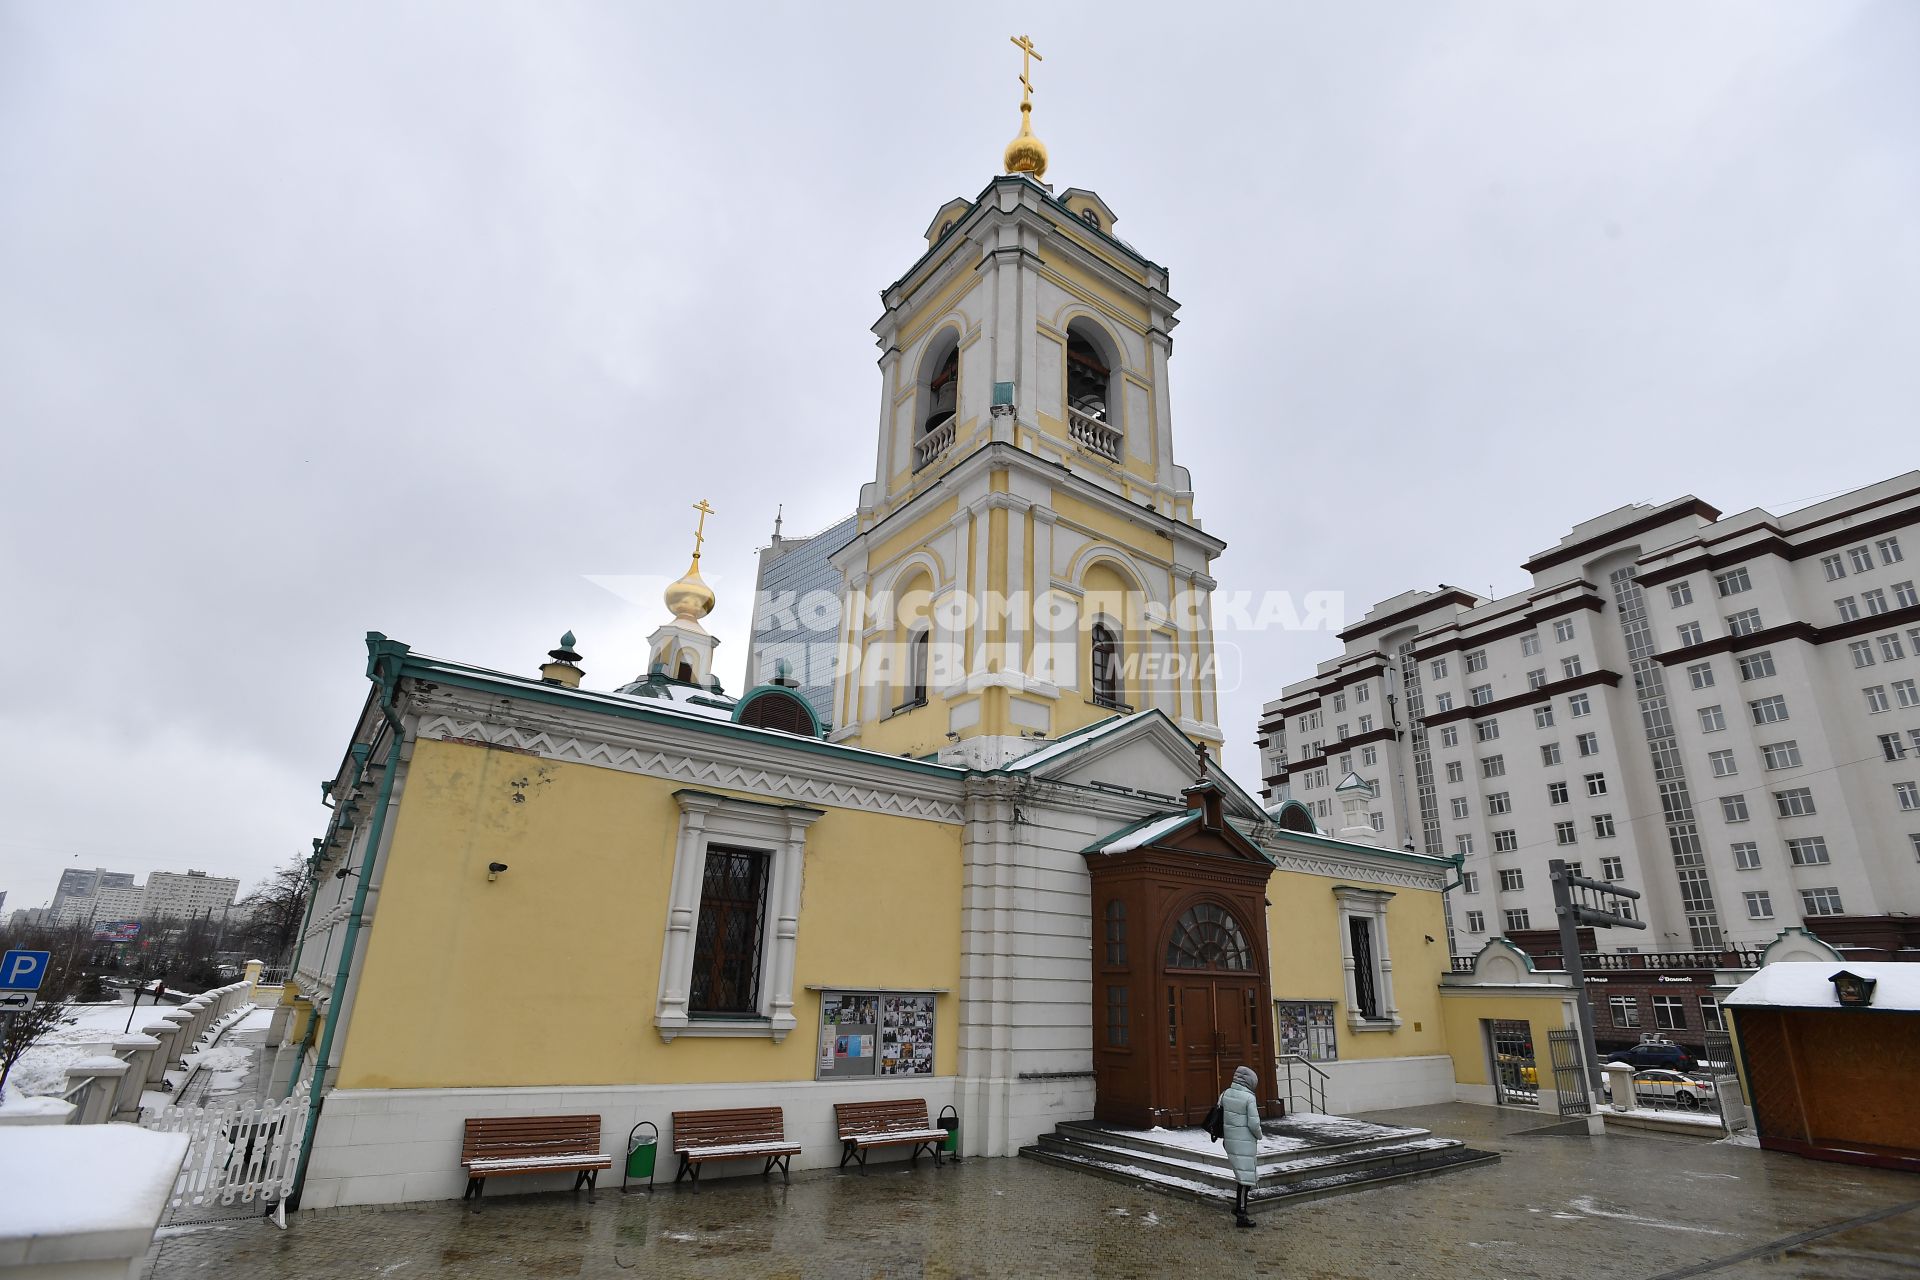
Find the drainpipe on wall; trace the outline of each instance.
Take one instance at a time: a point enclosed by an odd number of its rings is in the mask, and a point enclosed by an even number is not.
[[[400,762],[405,735],[404,722],[393,705],[402,657],[409,651],[406,645],[390,641],[379,632],[367,633],[369,655],[367,674],[379,691],[379,706],[391,730],[387,759],[376,807],[332,989],[324,1028],[313,1067],[308,1110],[299,1160],[288,1207],[298,1209],[322,1105],[322,1094],[364,914],[365,903],[384,832],[392,790]]]

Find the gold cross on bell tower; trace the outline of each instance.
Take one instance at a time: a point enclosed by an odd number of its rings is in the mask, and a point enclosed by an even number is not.
[[[704,522],[707,516],[718,513],[708,504],[707,500],[703,498],[691,508],[700,513],[698,525],[696,531],[696,540],[692,558],[696,564],[700,560],[701,550],[704,539]]]
[[[1048,160],[1046,147],[1031,131],[1032,89],[1030,74],[1031,61],[1043,60],[1028,35],[1011,37],[1011,42],[1023,52],[1021,79],[1023,90],[1021,106],[1022,120],[1019,134],[1006,148],[1004,158],[1006,173],[1028,173],[1037,181],[1043,178]]]
[[[1023,110],[1030,110],[1032,87],[1030,79],[1030,60],[1044,61],[1043,57],[1039,54],[1028,36],[1024,34],[1016,37],[1011,37],[1011,42],[1023,51],[1023,62],[1020,80],[1023,86]]]

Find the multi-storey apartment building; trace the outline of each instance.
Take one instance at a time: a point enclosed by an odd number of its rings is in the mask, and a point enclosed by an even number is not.
[[[152,871],[144,885],[135,883],[133,874],[98,871],[64,873],[54,904],[48,914],[49,923],[60,925],[90,922],[97,924],[124,920],[220,916],[232,908],[239,884],[235,878],[209,876],[205,871],[191,870],[184,873]]]
[[[1532,586],[1500,600],[1445,586],[1386,599],[1339,634],[1345,650],[1263,708],[1259,740],[1267,802],[1298,799],[1320,820],[1333,814],[1333,789],[1350,770],[1376,787],[1374,821],[1392,844],[1463,858],[1460,887],[1449,895],[1456,950],[1474,951],[1488,935],[1554,928],[1547,861],[1563,856],[1589,876],[1636,888],[1648,931],[1602,933],[1603,949],[1680,950],[1760,943],[1797,924],[1833,939],[1858,940],[1920,908],[1920,475],[1912,472],[1784,516],[1757,509],[1727,517],[1692,495],[1657,506],[1627,506],[1586,522],[1524,564]]]

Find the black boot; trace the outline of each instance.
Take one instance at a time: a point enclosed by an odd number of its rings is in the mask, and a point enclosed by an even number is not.
[[[1256,1225],[1249,1215],[1247,1211],[1250,1188],[1244,1185],[1239,1185],[1236,1189],[1235,1216],[1235,1225],[1239,1228],[1251,1228]]]

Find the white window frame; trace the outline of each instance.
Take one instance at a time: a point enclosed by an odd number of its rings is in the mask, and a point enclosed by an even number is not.
[[[1395,895],[1390,891],[1338,886],[1333,889],[1339,908],[1340,922],[1339,932],[1348,1026],[1354,1032],[1391,1031],[1401,1027],[1401,1018],[1394,998],[1387,921],[1388,904]],[[1359,1012],[1351,929],[1352,919],[1367,920],[1373,950],[1375,989],[1381,1016],[1375,1019],[1364,1018]]]
[[[806,830],[825,813],[822,809],[739,799],[691,789],[674,791],[680,814],[654,1025],[662,1040],[670,1043],[678,1036],[760,1038],[781,1042],[797,1027],[793,992]],[[708,848],[711,843],[766,851],[769,859],[762,941],[759,1016],[749,1018],[689,1017],[688,1007],[696,931]]]

